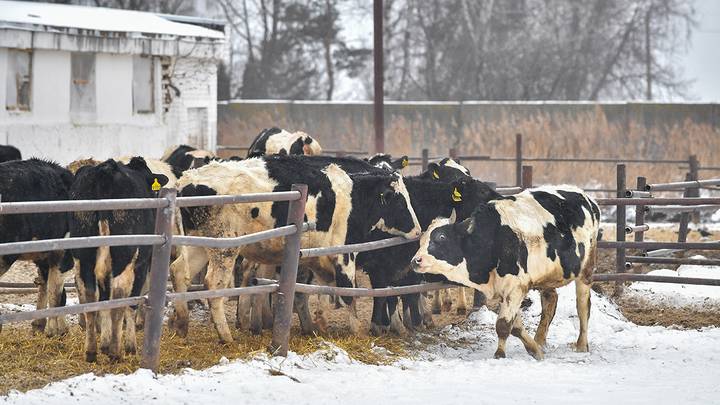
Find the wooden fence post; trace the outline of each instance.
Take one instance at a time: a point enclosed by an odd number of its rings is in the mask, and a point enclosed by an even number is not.
[[[645,206],[643,205],[636,206],[635,219],[635,225],[637,226],[644,225],[645,221]],[[647,181],[645,177],[639,176],[641,177],[637,177],[636,190],[644,192],[646,187]],[[642,242],[644,239],[644,231],[635,232],[634,240],[637,242]]]
[[[426,147],[422,149],[421,162],[421,170],[422,172],[426,171],[429,163],[429,151]]]
[[[691,214],[690,212],[683,212],[681,214],[678,235],[678,242],[686,242],[687,238],[689,222],[690,222]],[[691,197],[693,193],[690,188],[686,188],[683,193],[683,197]],[[685,177],[685,181],[692,181],[692,173],[688,172]]]
[[[159,366],[160,342],[162,332],[164,308],[165,310],[167,284],[172,246],[173,228],[177,191],[173,189],[164,189],[160,189],[159,198],[166,198],[168,202],[168,207],[157,209],[155,228],[155,233],[165,236],[165,244],[153,246],[150,273],[150,288],[146,307],[145,320],[145,327],[141,367],[157,372]]]
[[[531,166],[522,166],[522,177],[521,188],[524,189],[532,188],[533,180],[533,167]]]
[[[300,198],[289,203],[287,223],[296,225],[297,229],[296,233],[285,237],[284,258],[279,279],[279,288],[276,294],[276,301],[271,345],[270,350],[273,355],[287,356],[289,345],[290,331],[292,323],[294,298],[301,243],[302,228],[304,220],[306,199],[307,199],[307,185],[301,184],[292,184],[291,191],[300,191]]]
[[[621,242],[625,242],[626,214],[626,205],[618,205],[616,212],[616,241]],[[617,198],[625,198],[626,186],[626,166],[623,164],[617,164],[617,184],[616,190],[617,192]],[[616,250],[616,273],[622,273],[625,271],[625,247],[618,247]],[[621,282],[618,282],[617,288],[621,287]]]
[[[699,181],[699,167],[700,165],[696,155],[689,155],[689,172],[691,176],[691,181]],[[688,190],[689,192],[688,197],[700,197],[700,188],[696,187]],[[691,214],[693,222],[697,224],[700,220],[700,212],[696,211]]]
[[[523,162],[522,147],[522,134],[518,133],[516,135],[516,156],[515,160],[516,166],[516,186],[521,187],[522,185],[522,166]]]

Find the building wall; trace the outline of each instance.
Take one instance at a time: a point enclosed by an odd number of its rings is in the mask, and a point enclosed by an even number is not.
[[[79,158],[90,157],[101,159],[126,155],[141,155],[149,157],[160,157],[168,146],[188,142],[188,128],[197,127],[202,122],[202,140],[206,147],[214,149],[216,121],[216,69],[213,60],[178,59],[172,80],[181,92],[180,97],[173,98],[169,106],[164,106],[159,58],[155,62],[155,112],[151,114],[134,114],[132,103],[132,54],[99,53],[96,57],[96,112],[95,116],[72,117],[70,113],[70,75],[71,63],[70,52],[38,49],[33,51],[30,112],[9,112],[5,110],[7,55],[7,48],[0,48],[0,142],[18,147],[25,157],[35,156],[49,158],[64,164]],[[204,108],[207,112],[206,119],[195,122],[188,118],[188,108]],[[168,113],[164,113],[164,107],[168,107]]]

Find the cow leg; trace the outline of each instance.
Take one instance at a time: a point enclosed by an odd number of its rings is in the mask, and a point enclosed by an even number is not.
[[[262,329],[268,330],[272,330],[273,326],[274,315],[272,310],[271,301],[271,294],[258,295],[262,298],[260,310],[261,317]],[[259,277],[271,279],[275,277],[275,266],[261,266],[258,273]]]
[[[498,313],[498,317],[496,323],[496,330],[498,337],[498,346],[495,354],[495,358],[505,358],[505,351],[506,341],[510,333],[516,317],[519,311],[522,300],[526,294],[519,288],[513,288],[502,300]]]
[[[79,286],[81,284],[82,280],[81,280],[79,268],[75,267],[75,274],[74,278],[76,286],[78,286],[76,290],[77,292],[79,304],[83,304],[86,303],[85,298],[85,294],[80,291]],[[79,314],[78,319],[78,323],[82,330],[85,330],[85,318],[84,314]]]
[[[125,313],[130,311],[130,318],[135,315],[131,313],[130,308],[115,308],[111,310],[111,326],[112,332],[110,348],[108,356],[113,360],[121,360],[123,357],[123,330],[125,319],[134,328],[134,322],[130,319],[126,319]],[[135,254],[119,275],[113,277],[111,281],[111,299],[129,298],[135,278],[135,267],[137,259],[138,251],[136,250]],[[125,347],[131,346],[134,353],[135,342],[128,342]]]
[[[467,314],[467,302],[466,304],[467,299],[466,294],[467,288],[461,286],[458,290],[458,303],[456,311],[458,315],[463,315]]]
[[[188,287],[192,278],[203,269],[208,262],[208,256],[206,250],[202,248],[187,246],[183,246],[177,259],[171,265],[170,274],[174,292],[187,292]],[[188,302],[177,300],[173,302],[174,312],[170,319],[170,326],[180,337],[186,337],[188,332],[189,322]]]
[[[314,326],[319,333],[323,334],[327,333],[329,324],[327,318],[326,314],[329,313],[330,307],[329,300],[329,296],[325,295],[318,295],[318,304],[314,314],[313,322]]]
[[[430,304],[426,294],[421,294],[419,301],[420,311],[422,315],[423,323],[424,326],[429,328],[435,326],[432,316],[432,312],[429,308]]]
[[[86,262],[81,262],[78,265],[78,260],[75,260],[76,268],[79,274],[76,278],[78,296],[81,296],[84,303],[88,303],[97,302],[98,298],[97,284],[95,277],[93,266],[88,266]],[[97,358],[97,327],[96,322],[97,316],[97,312],[90,312],[79,315],[85,318],[85,358],[87,362],[95,362]]]
[[[403,321],[400,317],[400,313],[397,308],[398,304],[398,296],[393,296],[391,297],[387,297],[386,306],[387,304],[387,312],[389,316],[389,331],[393,333],[398,335],[402,335],[405,331],[405,329]]]
[[[588,352],[589,350],[587,336],[588,322],[589,320],[591,304],[590,299],[590,284],[581,279],[576,279],[575,283],[576,289],[576,306],[580,323],[580,331],[578,339],[575,345],[575,350],[578,352]]]
[[[487,299],[485,295],[481,292],[478,290],[474,290],[473,299],[473,305],[472,309],[473,311],[478,310],[484,305],[486,305]]]
[[[47,292],[48,307],[53,308],[63,306],[65,305],[66,297],[64,287],[64,279],[59,267],[58,259],[49,267],[48,279],[46,284]],[[49,319],[44,333],[49,337],[62,335],[68,332],[68,328],[63,315],[58,317],[54,317]]]
[[[443,295],[442,298],[442,311],[445,312],[450,312],[452,308],[452,299],[451,290],[445,290]]]
[[[135,315],[134,323],[136,330],[144,330],[145,310],[145,304],[141,303],[142,304],[138,304],[137,309],[134,311]],[[140,295],[144,295],[148,293],[149,289],[150,277],[146,277],[145,281],[142,288]]]
[[[294,310],[298,315],[300,321],[300,325],[302,334],[307,335],[312,335],[315,330],[314,324],[310,314],[308,298],[310,297],[307,294],[295,293],[294,300]]]
[[[534,340],[540,347],[544,347],[546,344],[546,340],[548,329],[555,315],[558,299],[558,295],[555,289],[547,289],[541,291],[541,302],[542,310],[541,317],[535,336]]]
[[[361,321],[359,320],[356,308],[357,299],[353,299],[351,303],[347,305],[348,313],[348,319],[350,330],[352,334],[357,335],[361,328]]]
[[[383,324],[383,318],[387,318],[387,301],[386,297],[373,297],[373,306],[371,318],[371,326],[370,331],[373,336],[381,336],[387,332],[387,325]]]
[[[441,300],[440,296],[444,290],[437,290],[433,292],[432,308],[432,314],[441,314],[442,312]]]
[[[419,306],[419,298],[420,294],[410,294],[401,296],[402,304],[403,302],[404,317],[403,321],[406,329],[411,330],[418,330],[422,326],[423,322],[421,312]]]
[[[38,268],[38,275],[35,280],[35,284],[38,286],[38,296],[36,306],[38,310],[47,308],[48,303],[47,288],[47,282],[49,275],[49,266],[47,260],[40,260],[35,262]],[[37,333],[40,333],[44,331],[48,322],[47,318],[33,320],[31,323],[33,331]]]
[[[235,328],[242,331],[245,327],[249,327],[249,319],[251,308],[251,301],[252,297],[247,295],[237,296],[236,318],[235,323]],[[249,262],[245,261],[242,256],[238,256],[235,262],[234,269],[234,285],[236,288],[248,286],[251,276],[251,271]]]
[[[233,271],[235,259],[238,255],[232,252],[211,250],[209,254],[208,270],[205,279],[205,285],[208,290],[215,290],[229,287],[233,280]],[[231,343],[233,339],[225,316],[224,305],[225,298],[220,297],[209,299],[211,318],[221,341],[224,343]]]
[[[529,334],[524,327],[521,315],[517,314],[515,318],[511,331],[512,335],[520,339],[524,346],[527,352],[537,360],[542,360],[544,356],[541,348],[536,342]]]
[[[136,319],[142,319],[142,317],[138,317],[135,313],[141,308],[139,307],[134,311],[128,306],[125,310],[125,326],[124,347],[126,354],[135,354],[137,350],[137,345],[136,330],[138,329],[138,325],[136,325]]]

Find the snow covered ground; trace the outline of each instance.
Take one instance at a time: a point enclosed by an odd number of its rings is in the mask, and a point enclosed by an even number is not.
[[[307,356],[292,354],[286,359],[259,356],[250,361],[223,361],[218,365],[203,371],[187,370],[179,375],[155,375],[143,370],[127,375],[96,376],[87,374],[24,393],[12,392],[0,401],[8,404],[90,403],[117,404],[143,401],[163,403],[281,403],[310,404],[340,402],[347,404],[398,403],[422,403],[428,401],[486,403],[562,403],[581,402],[585,404],[630,403],[717,403],[720,398],[720,328],[705,328],[701,330],[682,330],[674,328],[637,326],[627,321],[610,301],[594,293],[590,326],[591,353],[576,353],[568,346],[578,337],[573,285],[559,290],[560,299],[556,316],[550,330],[546,359],[539,362],[531,359],[515,338],[508,340],[507,359],[493,360],[496,341],[494,330],[495,314],[486,310],[474,313],[464,325],[443,328],[441,343],[419,349],[411,357],[387,366],[372,366],[353,361],[342,350],[332,347]],[[526,322],[533,330],[539,319],[540,303],[535,293],[532,306],[525,314]]]

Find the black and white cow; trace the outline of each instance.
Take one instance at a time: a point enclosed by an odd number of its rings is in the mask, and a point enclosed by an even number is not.
[[[184,171],[202,166],[206,164],[211,160],[215,158],[215,154],[206,150],[200,150],[191,146],[185,145],[181,145],[177,146],[173,146],[166,151],[161,160],[167,163],[172,167],[175,177],[179,178]]]
[[[20,151],[16,147],[9,145],[0,145],[0,163],[5,162],[16,160],[20,160],[22,159]]]
[[[73,183],[73,176],[69,171],[54,163],[37,159],[0,163],[0,193],[3,202],[68,200],[68,190]],[[32,260],[38,268],[39,277],[37,309],[51,307],[64,306],[66,297],[61,268],[61,261],[64,256],[63,251],[53,251],[38,253],[0,256],[0,277],[9,270],[10,266],[17,260]],[[64,213],[45,213],[41,214],[0,215],[0,243],[64,238],[68,231],[68,216]],[[67,332],[67,328],[63,316],[46,320],[33,321],[33,328],[40,331],[44,330],[49,337]]]
[[[75,268],[79,269],[78,292],[87,303],[139,295],[145,281],[150,264],[151,246],[132,245],[107,247],[75,249],[71,251]],[[86,166],[79,169],[70,191],[70,198],[79,200],[92,199],[144,198],[154,197],[152,186],[156,181],[162,185],[167,184],[167,178],[161,174],[152,173],[143,158],[134,157],[126,165],[111,159],[96,166]],[[154,209],[127,210],[76,212],[70,216],[70,237],[80,237],[154,233]],[[100,311],[100,348],[112,359],[122,359],[124,342],[124,352],[134,353],[136,348],[134,312],[131,308],[119,308],[108,311]],[[85,313],[86,328],[85,355],[87,361],[95,361],[97,356],[96,313]],[[123,324],[126,334],[123,338]]]
[[[322,154],[322,148],[318,142],[306,133],[300,131],[292,133],[283,129],[274,127],[267,129],[263,129],[254,140],[248,150],[247,157],[256,157],[275,154],[317,156]]]
[[[491,300],[500,302],[496,329],[499,340],[495,358],[505,357],[505,343],[510,334],[519,338],[528,352],[537,359],[542,359],[548,327],[554,317],[557,300],[555,289],[575,280],[577,307],[580,323],[580,334],[575,346],[577,351],[588,352],[587,331],[590,307],[590,290],[600,219],[598,205],[580,189],[570,186],[532,188],[516,195],[479,205],[471,217],[461,222],[445,219],[435,220],[421,239],[420,248],[413,259],[413,268],[418,273],[443,275],[449,280],[474,288],[484,293]],[[541,290],[542,315],[534,340],[525,329],[519,311],[524,297],[531,288]]]
[[[409,165],[409,158],[406,156],[402,156],[401,158],[395,159],[389,154],[378,153],[369,158],[363,159],[372,165],[381,168],[391,171],[400,171],[405,168]]]
[[[316,230],[304,232],[301,243],[303,247],[322,247],[364,242],[372,229],[381,229],[391,234],[412,237],[420,235],[420,227],[410,202],[402,177],[371,166],[357,159],[278,155],[273,155],[236,162],[212,162],[206,166],[187,172],[177,181],[181,196],[254,193],[289,190],[292,184],[308,184],[307,220],[316,223]],[[218,237],[234,237],[286,225],[288,202],[264,202],[183,209],[182,213],[185,231],[190,235]],[[186,291],[188,280],[207,263],[208,269],[205,284],[208,289],[226,288],[231,284],[235,259],[239,254],[250,261],[266,265],[277,265],[281,263],[284,241],[281,237],[234,249],[187,249],[188,255],[175,261],[171,270],[175,291]],[[345,261],[342,255],[302,259],[302,266],[312,270],[316,283],[353,287],[355,276],[354,262]],[[233,341],[225,317],[222,299],[210,299],[211,316],[222,341]],[[187,333],[187,304],[176,302],[174,326],[182,336]],[[361,173],[349,173],[341,167],[362,163],[366,169]],[[349,311],[352,330],[357,330],[360,324],[353,311]]]
[[[413,177],[404,177],[412,205],[422,229],[427,229],[433,220],[439,217],[449,218],[454,212],[457,218],[465,219],[469,217],[476,206],[501,196],[484,183],[473,179],[463,179],[450,183],[415,176]],[[362,268],[369,275],[373,288],[418,284],[423,280],[419,274],[409,271],[411,259],[419,247],[419,242],[415,242],[377,250],[358,253],[357,266]],[[374,299],[371,331],[375,334],[381,333],[391,326],[394,331],[399,331],[399,324],[396,311],[397,297],[378,297]],[[410,328],[417,328],[423,321],[419,294],[409,294],[402,296],[405,313],[405,324]],[[371,235],[372,240],[384,239],[392,236],[376,229]]]

